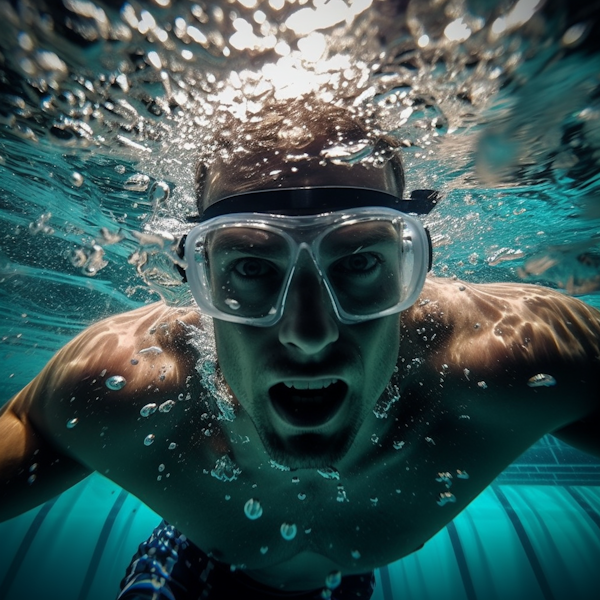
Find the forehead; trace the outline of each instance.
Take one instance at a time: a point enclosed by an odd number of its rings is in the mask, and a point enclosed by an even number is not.
[[[315,159],[299,162],[292,162],[277,166],[257,163],[253,169],[220,169],[216,164],[207,175],[202,200],[204,209],[220,199],[231,195],[264,189],[278,189],[320,186],[345,186],[374,189],[397,195],[403,193],[398,188],[393,169],[389,163],[382,167],[377,167],[360,164],[351,165],[337,164],[330,162],[323,164]]]

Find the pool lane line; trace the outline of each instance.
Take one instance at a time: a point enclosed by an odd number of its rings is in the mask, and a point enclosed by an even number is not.
[[[587,514],[594,523],[600,530],[600,515],[593,507],[584,497],[579,491],[572,486],[565,486],[566,491],[568,492],[575,501]]]
[[[89,590],[97,573],[100,562],[116,519],[124,504],[129,494],[125,490],[121,490],[110,511],[105,521],[97,540],[95,548],[89,563],[77,600],[86,600]]]
[[[381,579],[383,596],[384,600],[394,600],[394,597],[391,583],[391,579],[388,565],[379,568],[380,577]]]
[[[541,591],[546,600],[555,600],[551,587],[544,573],[540,562],[522,522],[506,496],[499,486],[491,486],[493,491],[496,495],[510,520],[524,550]]]
[[[25,562],[25,558],[42,524],[57,501],[59,496],[56,497],[42,505],[28,529],[10,565],[7,573],[0,585],[0,598],[6,598],[10,589],[14,583],[20,567]]]
[[[477,596],[462,544],[454,521],[450,521],[446,526],[457,562],[463,584],[466,594],[468,600],[477,600]]]

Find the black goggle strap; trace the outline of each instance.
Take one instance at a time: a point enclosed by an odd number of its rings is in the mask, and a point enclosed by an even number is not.
[[[392,208],[401,212],[422,215],[428,214],[436,205],[441,197],[438,191],[425,189],[412,191],[409,199],[400,199],[390,194],[375,190],[348,188],[304,188],[300,189],[289,189],[260,191],[232,196],[219,201],[206,209],[202,216],[187,216],[187,222],[198,223],[217,216],[239,212],[280,213],[283,205],[293,216],[353,208],[361,208],[367,206],[379,206]],[[186,235],[183,235],[176,248],[177,255],[184,260]],[[429,231],[425,227],[429,248],[428,272],[432,266],[432,243]],[[184,282],[188,282],[184,268],[175,264]],[[252,210],[248,209],[248,200],[251,200]],[[341,193],[335,195],[336,190]],[[339,197],[339,202],[334,201]]]

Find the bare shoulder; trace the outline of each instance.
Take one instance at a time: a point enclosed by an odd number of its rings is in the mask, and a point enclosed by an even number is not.
[[[420,300],[409,312],[408,321],[414,325],[429,323],[436,326],[440,340],[449,356],[456,363],[496,364],[510,362],[522,364],[560,364],[600,365],[600,312],[576,299],[540,286],[507,283],[471,284],[457,280],[428,278]]]
[[[111,316],[90,326],[62,348],[49,362],[40,374],[13,400],[15,412],[23,414],[28,413],[43,427],[47,413],[57,414],[57,405],[67,405],[73,397],[79,399],[92,397],[100,402],[108,392],[121,392],[114,395],[114,400],[122,403],[146,396],[150,385],[162,389],[164,393],[181,386],[194,366],[194,355],[188,343],[190,327],[195,328],[201,327],[198,311],[191,308],[173,308],[161,303],[154,303],[129,312]]]

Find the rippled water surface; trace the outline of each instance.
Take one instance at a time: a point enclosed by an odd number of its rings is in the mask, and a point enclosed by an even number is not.
[[[434,273],[477,281],[529,281],[557,287],[600,307],[600,218],[598,162],[600,158],[598,23],[595,5],[582,2],[400,0],[312,1],[294,0],[198,2],[155,0],[147,3],[73,0],[38,2],[0,1],[0,258],[2,353],[6,367],[2,401],[25,384],[61,345],[91,321],[161,297],[177,303],[187,300],[185,289],[177,284],[173,244],[186,227],[184,215],[195,212],[193,186],[194,162],[210,153],[210,135],[215,124],[258,116],[266,99],[311,96],[375,115],[383,129],[402,140],[409,188],[436,188],[444,199],[427,220],[435,242]]]

